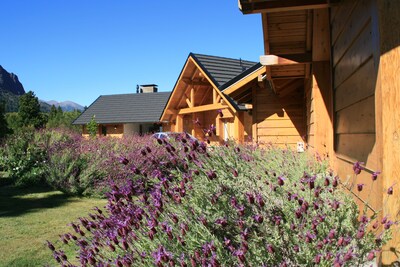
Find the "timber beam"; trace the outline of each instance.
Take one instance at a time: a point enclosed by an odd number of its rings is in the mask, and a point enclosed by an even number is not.
[[[182,78],[182,81],[186,84],[192,86],[210,86],[210,85],[207,81],[197,80],[199,79],[193,80],[189,78]]]
[[[283,55],[278,56],[276,55],[261,55],[260,58],[260,63],[264,66],[284,66],[289,65],[302,64],[311,63],[312,61],[312,57],[311,53],[305,53],[303,54]]]
[[[198,112],[202,112],[212,110],[216,110],[221,109],[228,108],[228,106],[221,103],[217,103],[215,104],[210,104],[188,108],[180,109],[178,113],[180,115],[194,113]]]
[[[178,111],[174,109],[169,109],[171,108],[165,110],[165,114],[172,115],[177,115],[178,113]]]

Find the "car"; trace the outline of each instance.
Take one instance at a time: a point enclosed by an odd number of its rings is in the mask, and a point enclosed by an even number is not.
[[[184,132],[159,132],[153,134],[152,137],[163,140],[165,139],[169,140],[170,139],[179,140],[182,138],[187,137],[185,138],[191,141],[198,141],[197,139],[188,133]]]

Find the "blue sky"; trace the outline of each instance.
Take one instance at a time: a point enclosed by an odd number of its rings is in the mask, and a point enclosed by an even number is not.
[[[236,0],[180,0],[176,1],[156,0],[152,1],[120,0],[116,1],[96,0],[14,0],[1,2],[0,31],[0,64],[8,71],[17,74],[26,91],[32,90],[40,99],[61,101],[70,100],[83,105],[89,105],[100,95],[136,92],[136,84],[156,83],[161,91],[171,91],[179,75],[187,56],[191,52],[257,61],[263,51],[262,30],[260,15],[244,15],[239,11]]]

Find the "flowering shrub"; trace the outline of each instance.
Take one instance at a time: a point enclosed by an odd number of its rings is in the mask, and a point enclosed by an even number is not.
[[[44,165],[46,157],[44,149],[42,146],[36,145],[34,141],[35,137],[34,130],[29,130],[27,127],[24,131],[14,135],[7,139],[7,142],[0,151],[0,168],[10,173],[10,177],[17,186],[27,186],[42,183],[45,176]]]
[[[143,156],[138,158],[122,157],[118,160],[124,168],[124,183],[113,184],[111,192],[107,193],[108,203],[105,209],[95,208],[88,218],[80,218],[77,222],[71,223],[72,231],[60,236],[60,242],[77,247],[76,255],[80,265],[111,266],[295,266],[307,265],[336,266],[355,266],[374,259],[375,254],[388,239],[392,222],[386,217],[381,221],[377,221],[377,214],[368,217],[366,212],[360,218],[357,206],[341,187],[340,180],[321,165],[303,154],[298,154],[292,151],[271,148],[264,150],[249,146],[235,146],[231,144],[220,148],[208,149],[205,144],[182,137],[179,143],[157,140],[164,153],[147,146],[137,151]],[[74,266],[74,259],[69,259],[62,249],[56,249],[52,243],[47,242],[56,261],[65,266]]]
[[[166,153],[162,148],[157,146],[154,140],[149,137],[132,136],[121,139],[107,138],[85,139],[80,135],[71,131],[55,129],[25,132],[9,137],[0,151],[0,169],[6,170],[17,185],[26,186],[34,184],[48,184],[54,188],[70,194],[96,195],[103,196],[105,191],[109,191],[109,180],[117,184],[130,176],[130,169],[121,167],[118,161],[122,154],[130,157],[137,166],[146,169],[155,167],[142,159],[145,152],[141,150],[143,145],[152,151],[152,157],[163,158]]]

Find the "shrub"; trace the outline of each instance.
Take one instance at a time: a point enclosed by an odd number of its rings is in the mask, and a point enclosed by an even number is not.
[[[98,129],[98,125],[96,121],[95,120],[95,116],[93,116],[88,124],[86,125],[87,129],[88,132],[91,137],[95,137],[97,135]]]
[[[28,185],[40,183],[45,183],[54,188],[69,194],[80,195],[91,195],[104,196],[104,193],[110,190],[110,180],[117,184],[130,177],[131,171],[127,168],[122,168],[117,160],[122,155],[129,155],[138,168],[148,170],[158,168],[150,162],[143,161],[143,145],[153,152],[152,157],[160,160],[166,156],[163,149],[156,146],[155,140],[147,136],[130,136],[120,139],[103,137],[86,139],[72,131],[64,129],[56,129],[35,131],[34,129],[19,132],[7,139],[0,152],[0,168],[9,173],[14,182],[19,185]]]
[[[125,179],[124,184],[114,184],[108,195],[108,203],[105,211],[98,208],[89,216],[71,224],[72,232],[61,235],[61,242],[77,247],[76,255],[81,265],[152,266],[298,266],[302,265],[341,266],[354,266],[371,260],[388,238],[392,221],[377,221],[377,213],[370,216],[364,214],[359,218],[359,212],[355,204],[341,188],[339,180],[320,163],[308,158],[306,154],[298,154],[290,150],[272,149],[263,150],[252,147],[235,146],[207,149],[205,144],[182,137],[180,144],[158,140],[166,153],[161,157],[154,156],[152,149],[143,148],[141,161],[154,166],[147,169],[125,158],[120,158],[120,162],[130,171],[130,179]],[[57,249],[49,241],[48,246],[53,252],[54,258],[61,264],[73,266],[61,249]]]
[[[46,150],[44,145],[35,142],[35,134],[33,130],[29,128],[25,128],[25,130],[18,133],[8,139],[1,152],[1,160],[0,164],[4,170],[8,172],[10,177],[17,186],[27,186],[41,184],[44,180],[45,172]]]

